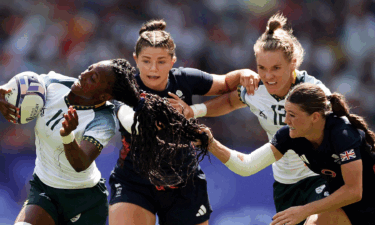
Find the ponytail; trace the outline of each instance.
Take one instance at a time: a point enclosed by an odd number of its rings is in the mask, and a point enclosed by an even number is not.
[[[364,131],[365,133],[366,142],[372,147],[372,151],[375,152],[375,133],[368,128],[368,126],[363,117],[359,116],[355,114],[350,114],[349,109],[350,109],[343,95],[340,94],[336,92],[331,95],[331,96],[327,97],[328,99],[331,103],[332,110],[334,114],[340,117],[345,116],[349,119],[350,123],[355,127]]]

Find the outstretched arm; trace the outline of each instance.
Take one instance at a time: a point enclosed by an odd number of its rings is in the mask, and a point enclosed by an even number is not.
[[[254,91],[257,89],[260,79],[259,75],[255,72],[249,69],[242,69],[240,70],[235,70],[228,73],[224,75],[213,75],[213,83],[210,89],[205,95],[207,96],[220,95],[236,90],[237,86],[241,84],[243,86],[246,88],[248,94],[254,94]]]
[[[206,132],[211,140],[209,146],[209,151],[231,170],[236,173],[242,176],[249,176],[258,172],[262,170],[273,163],[281,158],[284,155],[276,149],[272,144],[268,143],[248,154],[244,154],[234,150],[230,149],[222,144],[218,141],[214,139],[211,132],[209,128],[205,128],[200,132]]]
[[[231,91],[233,92],[216,97],[205,102],[204,103],[207,109],[206,117],[215,117],[228,114],[229,113],[237,109],[239,109],[248,106],[242,102],[239,97],[237,91]],[[192,107],[193,107],[194,110],[194,104]]]

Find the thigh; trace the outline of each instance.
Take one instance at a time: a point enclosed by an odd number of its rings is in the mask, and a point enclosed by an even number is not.
[[[25,205],[21,210],[15,221],[15,223],[20,222],[25,222],[29,223],[33,225],[55,225],[55,222],[51,215],[47,213],[48,212],[41,207],[37,205]]]
[[[112,225],[155,225],[156,221],[156,215],[151,212],[145,209],[140,206],[130,203],[124,202],[119,202],[110,206],[109,211],[109,224]]]
[[[309,216],[306,220],[305,225],[317,225],[321,224],[328,225],[338,225],[336,224],[343,225],[350,225],[352,224],[349,219],[345,212],[344,212],[341,208],[336,210],[313,215]]]
[[[205,179],[195,179],[194,183],[188,183],[185,187],[176,189],[163,191],[159,191],[158,195],[159,209],[158,213],[159,219],[161,225],[175,225],[173,224],[185,225],[208,224],[208,221],[212,212],[211,205],[210,206],[207,190],[207,183]]]

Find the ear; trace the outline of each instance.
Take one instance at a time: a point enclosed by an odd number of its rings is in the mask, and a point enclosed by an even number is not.
[[[297,59],[292,59],[291,64],[291,69],[293,72],[296,68]]]
[[[177,60],[177,57],[175,56],[173,56],[172,59],[172,67]]]
[[[135,61],[137,65],[139,63],[137,62],[138,60],[138,58],[135,52],[133,52],[133,58]]]
[[[319,112],[314,112],[312,115],[312,122],[315,123],[319,121],[322,117],[321,113]]]

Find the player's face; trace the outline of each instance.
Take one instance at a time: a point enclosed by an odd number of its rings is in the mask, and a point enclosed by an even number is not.
[[[109,91],[114,83],[115,77],[113,72],[111,68],[111,61],[101,61],[90,66],[83,72],[81,74],[71,88],[71,90],[74,94],[83,98],[84,99],[95,102],[102,102],[109,99],[102,99],[109,95]]]
[[[285,104],[286,115],[285,122],[289,127],[289,133],[291,138],[303,137],[307,137],[310,133],[313,124],[313,120],[312,115],[310,115],[304,111],[296,104],[291,103],[287,100]]]
[[[149,88],[157,91],[161,91],[165,90],[168,80],[169,72],[172,68],[177,58],[171,56],[166,48],[145,47],[139,54],[138,57],[134,54],[133,56],[136,62],[138,68],[140,72],[140,77],[144,84]]]
[[[258,53],[256,58],[257,64],[258,73],[266,88],[269,93],[276,95],[280,97],[284,97],[288,92],[294,80],[293,75],[294,68],[294,64],[286,60],[282,51],[278,50],[276,51],[261,51]]]

